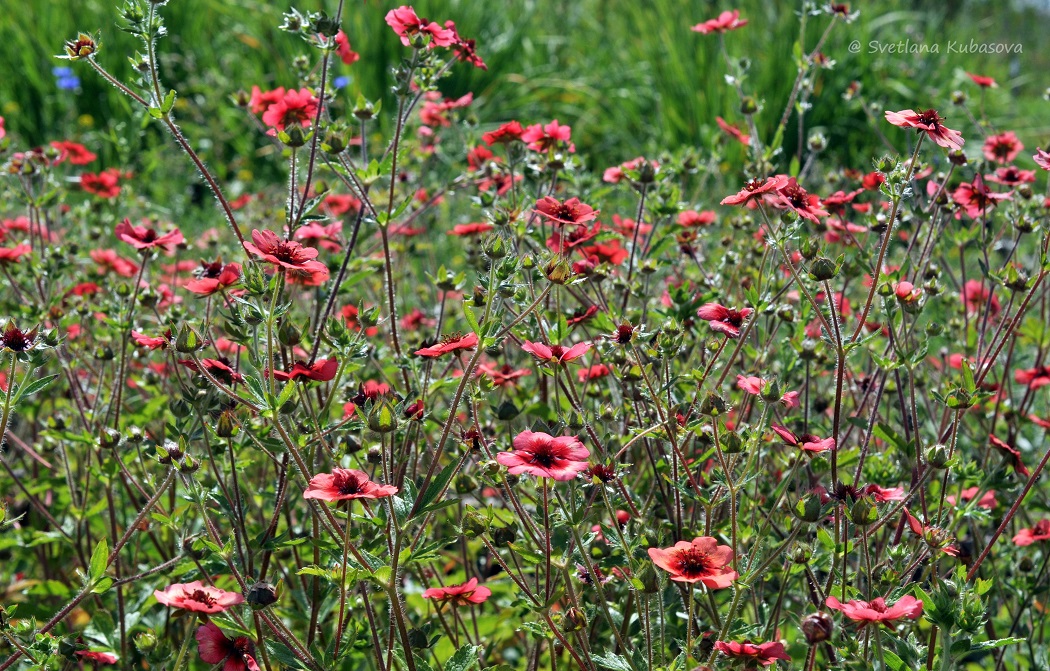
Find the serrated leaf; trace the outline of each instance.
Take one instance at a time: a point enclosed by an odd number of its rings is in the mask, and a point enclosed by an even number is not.
[[[434,478],[418,501],[416,517],[431,511],[430,505],[435,502],[447,485],[459,467],[459,462],[453,462],[448,465]]]
[[[593,656],[592,659],[598,666],[615,671],[633,671],[631,666],[627,659],[620,655],[610,652]]]
[[[471,644],[466,644],[458,649],[449,660],[444,664],[444,671],[467,671],[478,664],[477,647]]]

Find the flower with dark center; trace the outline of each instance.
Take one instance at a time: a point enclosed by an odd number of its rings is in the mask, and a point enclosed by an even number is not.
[[[648,553],[653,562],[661,568],[669,572],[672,581],[691,583],[700,582],[710,589],[719,589],[729,587],[738,576],[737,572],[730,567],[733,557],[733,551],[730,546],[718,544],[714,537],[697,537],[692,542],[680,541],[670,548],[649,548]]]
[[[924,132],[935,142],[940,146],[952,150],[960,150],[965,142],[960,133],[944,126],[942,117],[933,109],[915,111],[908,109],[897,112],[885,111],[885,117],[888,122],[899,127],[908,128],[914,128],[918,131]]]
[[[244,600],[241,594],[234,592],[229,592],[213,586],[205,586],[199,580],[184,584],[177,583],[170,585],[162,591],[155,590],[154,595],[158,602],[164,605],[189,611],[213,614],[225,611],[229,606],[241,604]]]
[[[310,479],[308,487],[304,494],[304,498],[331,501],[337,501],[361,499],[376,499],[391,496],[399,491],[397,487],[390,485],[381,485],[371,481],[366,473],[355,469],[335,468],[331,474],[324,473],[316,475]]]
[[[518,475],[524,473],[538,477],[551,478],[558,481],[566,481],[571,480],[588,467],[586,460],[591,454],[575,436],[563,436],[555,437],[542,432],[534,432],[526,430],[518,434],[513,441],[513,451],[498,453],[495,461],[508,468],[509,474]]]
[[[28,331],[24,331],[16,327],[13,321],[9,321],[0,336],[0,344],[3,350],[19,353],[25,352],[31,350],[36,343],[38,329],[34,328]]]

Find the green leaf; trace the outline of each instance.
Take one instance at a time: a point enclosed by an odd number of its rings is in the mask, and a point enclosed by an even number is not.
[[[478,664],[477,647],[471,644],[467,644],[458,649],[444,665],[445,671],[467,671]]]
[[[988,650],[1016,644],[1024,643],[1026,639],[1010,637],[1012,638],[1007,638],[988,641],[983,642],[972,645],[971,650],[975,652]]]
[[[149,107],[147,111],[150,116],[156,119],[160,119],[164,117],[164,112],[160,108],[156,107]]]
[[[459,462],[453,462],[446,466],[429,485],[417,503],[417,517],[430,511],[429,506],[440,496],[459,467]]]
[[[32,381],[19,387],[16,392],[12,402],[16,403],[23,398],[40,391],[49,385],[59,376],[56,375],[49,375]]]
[[[98,581],[95,585],[91,591],[96,594],[102,594],[109,590],[114,583],[113,578],[105,577]]]
[[[163,100],[161,107],[161,111],[165,114],[171,111],[174,105],[176,97],[176,93],[174,90],[170,90]]]
[[[289,648],[278,642],[267,639],[265,644],[270,654],[282,664],[290,668],[297,669],[307,669]]]
[[[109,549],[107,540],[103,537],[95,547],[90,560],[89,569],[89,578],[92,583],[96,583],[103,577],[108,566]]]
[[[625,657],[611,652],[608,652],[600,655],[596,655],[592,658],[595,663],[603,668],[609,669],[613,671],[633,671],[632,667]]]

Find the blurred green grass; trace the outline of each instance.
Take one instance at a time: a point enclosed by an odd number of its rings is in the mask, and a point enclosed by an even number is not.
[[[530,122],[557,118],[572,125],[581,155],[598,168],[644,153],[683,145],[708,147],[718,134],[714,116],[742,122],[735,95],[727,85],[717,37],[690,33],[690,26],[728,8],[739,8],[750,25],[725,36],[731,56],[751,58],[751,73],[745,87],[764,104],[757,123],[766,140],[772,135],[794,80],[793,46],[798,37],[798,2],[741,1],[733,5],[698,1],[656,0],[640,3],[627,0],[517,0],[513,1],[437,0],[415,2],[418,12],[437,20],[454,19],[463,35],[476,38],[488,72],[458,65],[443,86],[449,96],[474,91],[478,117],[487,123],[512,118]],[[853,24],[836,26],[823,50],[837,65],[815,74],[813,104],[805,129],[820,128],[830,139],[829,153],[847,164],[865,168],[872,155],[884,152],[858,106],[845,106],[840,96],[852,80],[861,81],[865,98],[891,109],[934,106],[946,113],[953,127],[964,125],[965,117],[948,103],[948,93],[956,88],[978,95],[964,71],[994,76],[1002,87],[986,96],[985,107],[1000,128],[1014,128],[1029,146],[1045,142],[1050,132],[1043,95],[1050,69],[1050,52],[1040,49],[1047,17],[1031,9],[1017,9],[997,3],[888,1],[853,3],[862,14]],[[279,169],[255,155],[266,146],[228,98],[237,89],[295,84],[291,59],[309,51],[303,42],[276,29],[286,5],[252,0],[171,0],[163,10],[170,33],[159,45],[164,84],[180,91],[179,121],[213,167],[224,176]],[[100,62],[123,79],[131,78],[128,59],[140,46],[115,26],[116,10],[112,0],[36,0],[32,6],[11,6],[0,20],[0,63],[11,76],[0,78],[0,109],[9,130],[32,145],[93,131],[102,139],[103,161],[125,163],[165,140],[155,127],[140,136],[133,132],[137,117],[122,96],[81,64],[73,64],[82,84],[78,94],[58,90],[51,68],[69,64],[53,57],[78,30],[101,34]],[[350,75],[353,81],[341,94],[348,105],[358,91],[370,98],[389,97],[389,68],[404,51],[383,21],[383,13],[400,2],[348,2],[343,27],[362,60],[349,67],[338,64],[335,75]],[[1024,51],[1017,55],[948,53],[947,42],[970,41],[1019,43]],[[940,54],[872,54],[867,46],[872,41],[940,45]],[[826,14],[810,17],[804,49],[811,49],[830,18]],[[295,5],[300,10],[334,9],[335,2],[315,0]],[[784,146],[795,147],[793,121]],[[856,39],[863,48],[853,55],[847,46]]]

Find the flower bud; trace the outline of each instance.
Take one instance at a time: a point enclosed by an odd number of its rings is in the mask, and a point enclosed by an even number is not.
[[[544,270],[545,275],[549,281],[555,284],[562,285],[566,283],[572,276],[572,271],[565,257],[557,256],[547,263]]]
[[[473,509],[469,509],[463,518],[462,529],[463,535],[469,539],[473,539],[488,532],[491,523],[490,519]]]
[[[236,416],[232,410],[228,409],[220,413],[215,430],[217,436],[221,438],[229,438],[233,436],[237,427]]]
[[[928,464],[933,468],[939,470],[944,469],[947,465],[949,460],[947,447],[941,443],[933,446],[926,451],[926,459]]]
[[[120,433],[117,429],[107,427],[102,429],[99,433],[99,446],[105,449],[110,449],[114,448],[119,444],[121,437]]]
[[[584,629],[587,625],[587,619],[585,613],[580,609],[576,607],[570,607],[565,612],[563,619],[563,630],[567,633],[578,631]]]
[[[64,46],[68,59],[74,61],[84,58],[90,57],[97,53],[98,47],[98,43],[90,36],[83,33],[79,33],[77,39],[67,41]]]
[[[818,495],[811,493],[807,493],[797,501],[792,510],[796,517],[803,522],[814,523],[819,522],[823,517],[823,506]]]
[[[302,335],[301,331],[294,323],[289,320],[283,320],[278,330],[278,339],[283,346],[292,347],[300,343]]]
[[[741,113],[748,116],[755,114],[758,110],[758,104],[756,99],[751,96],[744,96],[741,101],[740,109]]]
[[[368,449],[366,457],[367,462],[373,464],[378,464],[382,462],[382,452],[381,448],[377,446],[373,446]]]
[[[190,455],[185,455],[179,465],[179,472],[186,475],[194,474],[200,467],[200,462],[198,461]]]
[[[831,638],[834,628],[834,623],[830,616],[825,613],[819,612],[808,615],[801,621],[801,628],[807,642],[811,646],[828,640]]]
[[[205,344],[204,337],[191,326],[187,324],[183,324],[179,329],[176,340],[175,347],[176,351],[182,353],[194,353],[202,349]]]
[[[370,429],[378,433],[388,433],[397,429],[397,418],[392,405],[388,401],[384,400],[372,406],[367,418],[367,424]]]
[[[811,264],[809,274],[811,278],[817,281],[827,281],[833,279],[838,273],[838,265],[833,261],[825,257],[818,257]]]
[[[866,497],[860,497],[852,506],[848,512],[849,518],[857,527],[864,527],[875,523],[878,519],[878,512],[876,507],[873,502]]]
[[[713,392],[709,392],[699,405],[699,414],[715,417],[726,412],[727,406],[723,398]]]
[[[134,646],[141,654],[146,655],[153,651],[156,647],[157,643],[157,638],[155,633],[151,631],[146,631],[138,633],[134,638],[133,641]]]
[[[271,584],[264,581],[260,581],[251,586],[246,595],[246,600],[252,608],[257,610],[265,608],[277,602],[278,596],[275,587]]]

